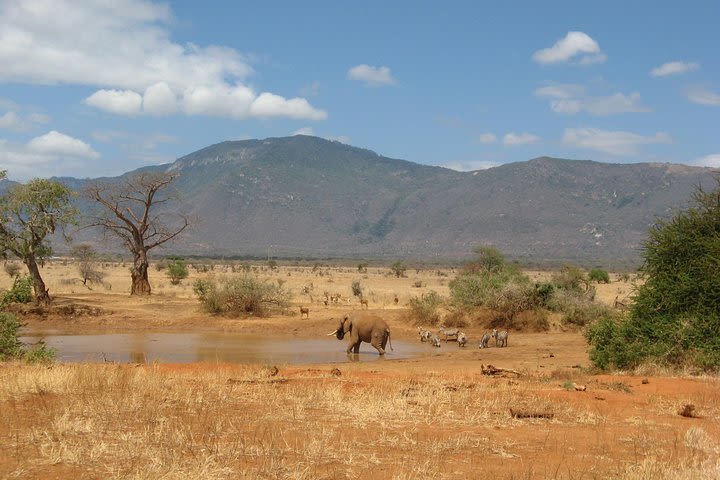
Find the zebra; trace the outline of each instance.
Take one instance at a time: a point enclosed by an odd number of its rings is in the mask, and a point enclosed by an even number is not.
[[[497,329],[493,329],[492,335],[495,339],[496,348],[497,347],[507,347],[508,336],[508,332],[506,331],[498,331]]]
[[[446,329],[444,325],[441,325],[439,331],[440,334],[444,335],[445,342],[450,341],[448,340],[453,339],[457,340],[458,335],[459,331],[457,328],[450,329]]]
[[[430,339],[432,347],[438,347],[438,349],[441,345],[440,343],[440,339],[437,335],[433,334],[432,335]]]
[[[421,342],[425,342],[429,341],[432,335],[430,331],[423,329],[420,327],[418,327],[418,332],[420,339]]]
[[[467,337],[465,333],[463,332],[459,332],[457,338],[457,340],[458,346],[463,347],[464,347],[467,342]]]
[[[488,343],[490,338],[490,334],[486,331],[485,331],[481,339],[479,346],[479,348],[488,348]]]

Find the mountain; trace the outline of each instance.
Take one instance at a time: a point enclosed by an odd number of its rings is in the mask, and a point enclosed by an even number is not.
[[[511,257],[523,259],[558,260],[637,261],[639,249],[650,225],[659,217],[667,217],[674,210],[685,206],[697,184],[711,181],[711,169],[670,164],[614,164],[543,157],[472,172],[462,172],[383,157],[371,151],[315,137],[299,136],[218,143],[183,157],[173,163],[147,168],[175,172],[183,209],[200,218],[200,223],[171,248],[173,252],[202,255],[265,255],[323,257],[329,256],[394,258],[404,256],[447,259],[465,256],[477,244],[492,244]],[[62,179],[71,187],[80,189],[86,180]]]

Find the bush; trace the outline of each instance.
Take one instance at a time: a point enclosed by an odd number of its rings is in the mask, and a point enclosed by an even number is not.
[[[0,361],[15,359],[22,356],[22,343],[18,338],[18,331],[22,325],[18,319],[14,314],[6,312],[0,312]]]
[[[357,271],[360,273],[367,273],[368,263],[359,263],[357,267]]]
[[[358,281],[353,281],[351,285],[353,296],[362,298],[363,294],[363,289],[360,282]]]
[[[271,283],[263,282],[251,276],[244,276],[237,278],[226,278],[219,281],[209,280],[197,280],[193,285],[193,290],[205,309],[212,313],[234,316],[247,315],[268,316],[273,309],[286,309],[289,305],[290,294],[282,286]]]
[[[33,300],[33,296],[32,292],[33,284],[32,278],[28,275],[20,276],[15,277],[13,284],[10,290],[4,293],[0,302],[0,307],[4,307],[12,303],[28,303]]]
[[[44,342],[40,342],[40,343],[29,350],[24,352],[24,359],[29,363],[49,363],[54,361],[57,353],[56,349],[47,346]]]
[[[631,368],[645,361],[676,366],[694,366],[708,370],[720,369],[720,297],[720,176],[715,178],[715,191],[709,192],[698,186],[690,207],[666,221],[658,220],[650,230],[642,250],[643,265],[641,272],[645,281],[638,289],[627,319],[606,319],[591,325],[587,332],[591,358],[599,368]]]
[[[439,307],[444,304],[444,300],[436,291],[431,291],[419,297],[412,297],[409,302],[410,310],[410,315],[417,325],[437,325],[440,321]]]
[[[496,272],[481,272],[461,275],[452,280],[449,285],[451,293],[451,302],[454,306],[464,308],[470,308],[482,306],[487,306],[493,302],[503,287],[512,281],[517,282],[528,282],[527,278],[519,274],[513,270],[503,270]]]
[[[180,259],[175,259],[168,265],[166,274],[170,280],[172,285],[176,285],[180,284],[183,279],[187,278],[189,274],[187,266],[184,260]]]
[[[400,260],[398,260],[391,265],[391,272],[398,278],[405,276],[405,273],[407,269],[406,265]]]
[[[570,265],[565,265],[560,271],[560,272],[552,276],[552,282],[556,288],[567,290],[582,291],[588,289],[588,282],[583,271],[578,267]]]
[[[590,282],[605,283],[610,283],[610,279],[609,274],[605,269],[595,268],[590,270],[588,274],[588,279]]]
[[[473,250],[476,255],[475,259],[464,266],[465,273],[492,272],[498,272],[504,269],[506,265],[506,262],[503,254],[496,247],[477,247]]]
[[[4,265],[4,269],[7,275],[11,277],[12,278],[18,276],[21,270],[21,267],[19,263],[6,261]]]

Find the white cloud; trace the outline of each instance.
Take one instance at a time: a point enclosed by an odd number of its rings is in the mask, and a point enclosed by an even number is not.
[[[253,71],[247,58],[232,48],[213,46],[202,47],[191,43],[181,45],[170,40],[169,26],[173,20],[168,4],[158,4],[148,0],[89,0],[80,2],[69,0],[5,0],[0,5],[0,81],[19,83],[84,85],[98,87],[100,91],[88,97],[87,105],[124,115],[137,113],[137,96],[145,95],[145,113],[163,116],[180,110],[185,113],[242,118],[255,115],[249,105],[259,96],[243,82]],[[278,107],[269,115],[314,120],[324,118],[325,114],[306,103],[298,109],[299,102],[293,99],[276,103]],[[245,90],[252,98],[226,94],[240,89]],[[183,105],[173,108],[168,90]],[[218,103],[234,101],[240,104],[218,108]],[[199,91],[207,94],[201,102],[197,97]]]
[[[478,139],[481,143],[488,144],[493,143],[497,141],[497,136],[492,133],[482,133],[478,138]]]
[[[47,115],[39,113],[30,113],[26,115],[22,115],[13,111],[9,111],[0,116],[0,129],[6,129],[16,131],[26,131],[39,124],[47,123],[50,119]]]
[[[589,149],[598,151],[617,156],[624,156],[638,154],[640,146],[648,144],[669,143],[672,139],[665,133],[656,133],[655,135],[645,136],[623,131],[608,131],[592,128],[566,128],[564,132],[562,140],[563,144],[572,147]]]
[[[560,84],[538,88],[534,93],[539,96],[552,98],[550,106],[554,112],[573,115],[581,111],[585,111],[593,115],[604,116],[622,113],[635,113],[652,111],[647,107],[641,104],[641,96],[637,91],[629,94],[617,93],[607,96],[599,96],[595,97],[587,95],[584,86],[568,84]]]
[[[292,133],[292,136],[299,135],[316,136],[312,127],[304,127],[297,130]]]
[[[579,61],[580,64],[587,65],[604,62],[608,57],[601,51],[597,42],[584,32],[570,31],[565,37],[559,40],[551,47],[542,49],[535,52],[532,57],[534,61],[543,64],[551,64],[565,62],[581,54],[582,56]]]
[[[705,88],[701,87],[697,87],[687,91],[686,94],[687,97],[691,102],[704,105],[716,106],[720,106],[720,95]]]
[[[716,154],[710,154],[695,160],[692,164],[693,165],[699,166],[716,168],[720,168],[720,153]]]
[[[178,110],[177,98],[166,82],[159,82],[146,88],[143,98],[142,106],[145,113],[158,116],[167,115],[174,113]]]
[[[500,163],[492,161],[480,160],[471,160],[467,161],[456,161],[438,165],[439,166],[451,169],[457,171],[465,172],[478,170],[482,170],[492,168],[501,165]]]
[[[87,144],[81,140],[65,135],[56,131],[51,131],[44,135],[34,138],[26,144],[11,143],[4,139],[0,139],[0,169],[7,169],[10,177],[14,179],[25,180],[37,176],[47,177],[55,175],[65,175],[71,169],[81,169],[88,159],[97,159],[100,155]]]
[[[250,110],[251,116],[262,117],[288,117],[298,119],[323,120],[327,118],[327,113],[321,110],[315,109],[303,98],[295,98],[289,99],[270,93],[266,92],[260,94],[252,103]]]
[[[388,86],[395,85],[396,81],[393,77],[389,68],[385,66],[377,67],[364,64],[360,64],[349,69],[347,76],[350,79],[363,82],[368,86],[378,87],[379,86]]]
[[[532,134],[526,133],[517,134],[512,132],[506,134],[503,138],[503,144],[506,146],[514,146],[523,145],[536,142],[540,140],[540,137]]]
[[[85,104],[111,113],[123,115],[136,115],[141,112],[142,102],[142,96],[135,92],[128,90],[107,90],[103,89],[95,92],[84,100]]]
[[[90,145],[80,140],[53,130],[44,135],[34,138],[28,142],[27,147],[28,151],[43,154],[60,156],[64,155],[87,158],[96,159],[100,157],[99,153],[92,149]]]
[[[681,74],[696,70],[699,68],[699,64],[690,62],[673,61],[673,62],[664,63],[664,64],[651,70],[650,75],[654,77],[659,77],[671,75]]]

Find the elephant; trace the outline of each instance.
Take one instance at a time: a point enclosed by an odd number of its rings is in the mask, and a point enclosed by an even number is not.
[[[390,347],[392,351],[393,349],[390,339],[390,330],[386,322],[380,317],[376,315],[363,313],[355,313],[351,314],[346,314],[340,321],[336,330],[328,334],[328,336],[336,336],[338,340],[342,340],[346,334],[349,334],[347,353],[359,353],[360,343],[365,342],[369,343],[378,350],[379,355],[384,355],[386,345],[390,340]]]

